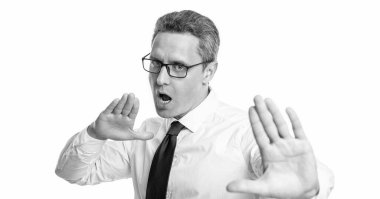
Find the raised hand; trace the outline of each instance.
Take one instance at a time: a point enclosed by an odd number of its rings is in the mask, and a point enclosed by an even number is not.
[[[138,133],[133,130],[135,119],[137,115],[139,107],[139,101],[132,92],[131,94],[124,94],[120,100],[118,99],[113,100],[108,106],[98,117],[94,123],[88,127],[88,131],[89,135],[97,139],[105,140],[108,139],[123,141],[124,140],[145,140],[153,138],[153,134],[149,133]]]
[[[312,148],[303,131],[300,121],[295,113],[292,109],[288,108],[286,110],[291,122],[294,134],[294,137],[289,133],[288,126],[275,105],[271,99],[267,99],[263,100],[261,96],[256,96],[254,100],[255,106],[249,109],[249,115],[253,133],[260,150],[264,172],[262,176],[256,180],[250,180],[246,179],[234,181],[227,186],[227,190],[234,192],[250,193],[265,197],[280,198],[310,198],[318,193],[319,187],[317,172],[316,162]]]

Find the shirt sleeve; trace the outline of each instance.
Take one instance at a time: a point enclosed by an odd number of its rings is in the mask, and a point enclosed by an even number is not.
[[[321,162],[317,161],[317,166],[319,183],[320,189],[318,195],[313,198],[314,199],[327,199],[332,190],[334,186],[334,176],[331,170]]]
[[[128,178],[131,176],[130,157],[133,141],[98,140],[89,136],[86,128],[72,137],[67,143],[60,155],[55,171],[57,175],[71,183],[82,185],[91,185],[124,178]]]

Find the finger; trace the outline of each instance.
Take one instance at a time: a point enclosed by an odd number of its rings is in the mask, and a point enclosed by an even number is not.
[[[135,100],[135,97],[133,93],[131,93],[127,96],[127,100],[123,108],[121,113],[122,113],[123,116],[128,116],[131,110]]]
[[[248,193],[256,194],[262,196],[268,196],[270,191],[268,186],[264,183],[259,180],[237,180],[232,182],[227,185],[227,191],[231,192]]]
[[[137,116],[137,114],[139,110],[139,99],[137,98],[135,98],[134,103],[132,109],[129,114],[128,116],[132,119],[135,119]]]
[[[126,92],[122,97],[113,111],[114,114],[119,114],[121,113],[127,99],[128,95]]]
[[[117,98],[113,100],[107,107],[103,112],[104,113],[108,114],[112,112],[118,103],[119,102],[119,98],[118,100]]]
[[[303,129],[300,121],[296,113],[293,109],[288,107],[286,110],[287,113],[290,119],[292,126],[293,131],[296,138],[301,139],[306,139],[306,136]]]
[[[249,116],[252,129],[254,136],[259,147],[261,147],[269,144],[270,142],[269,138],[268,138],[262,125],[258,115],[255,109],[255,107],[250,107],[249,110]]]
[[[270,113],[272,114],[273,120],[275,123],[275,124],[280,136],[283,138],[291,138],[291,135],[289,134],[288,127],[286,123],[279,110],[275,104],[272,99],[268,98],[265,101],[266,104]]]
[[[120,134],[116,136],[114,136],[116,137],[111,139],[119,141],[134,140],[148,140],[153,138],[154,136],[154,134],[149,132],[127,132],[129,133]]]
[[[260,97],[259,95],[254,98],[254,102],[256,106],[256,110],[260,119],[261,122],[265,130],[265,131],[269,138],[271,142],[275,142],[279,139],[280,139],[276,126],[274,123],[272,116],[268,110],[264,101],[261,96]]]

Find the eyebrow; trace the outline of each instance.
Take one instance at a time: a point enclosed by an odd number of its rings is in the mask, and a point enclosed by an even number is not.
[[[170,63],[167,64],[176,64],[185,66],[189,65],[183,62],[184,61],[177,60],[175,61],[173,61]],[[161,61],[159,62],[163,63],[161,60],[151,55],[150,54],[150,59],[157,61]]]
[[[149,57],[149,59],[159,60],[156,58],[150,54]]]

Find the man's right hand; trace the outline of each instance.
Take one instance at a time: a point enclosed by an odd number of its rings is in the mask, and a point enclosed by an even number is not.
[[[115,140],[121,141],[128,140],[147,140],[153,138],[153,134],[145,132],[143,133],[138,133],[133,130],[135,119],[137,115],[139,107],[139,100],[135,97],[133,93],[129,94],[125,93],[120,100],[118,99],[113,100],[109,106],[99,115],[95,122],[88,127],[88,133],[91,137],[102,140],[110,139]]]

